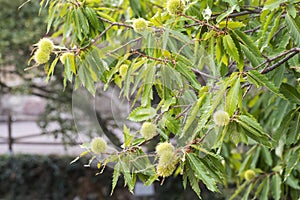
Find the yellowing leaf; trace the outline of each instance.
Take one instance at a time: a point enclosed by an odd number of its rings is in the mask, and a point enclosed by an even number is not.
[[[219,23],[218,26],[219,28],[223,28],[226,27],[232,29],[240,28],[245,26],[245,24],[241,22],[234,21],[230,21],[226,22],[227,21],[223,21]]]
[[[229,35],[227,35],[223,37],[223,44],[226,51],[228,55],[229,55],[237,62],[239,62],[240,61],[239,54],[238,50],[231,36]]]

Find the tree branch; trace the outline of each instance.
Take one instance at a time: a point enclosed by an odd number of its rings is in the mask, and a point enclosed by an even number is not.
[[[300,52],[298,51],[296,51],[294,52],[288,56],[278,62],[267,68],[266,68],[259,73],[264,74],[265,74],[272,71],[287,61]]]
[[[272,62],[281,57],[293,52],[299,53],[300,52],[300,48],[298,47],[294,47],[296,48],[293,48],[282,53],[274,57],[269,59],[268,57],[267,60],[255,67],[254,69],[257,69],[262,66],[266,64],[267,63],[268,63]]]

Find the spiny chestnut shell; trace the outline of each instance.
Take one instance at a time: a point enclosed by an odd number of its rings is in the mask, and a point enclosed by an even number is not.
[[[213,116],[213,119],[215,124],[220,126],[224,126],[228,124],[230,120],[230,117],[228,113],[222,110],[219,110],[215,112]]]
[[[184,9],[184,5],[182,1],[180,0],[168,0],[167,5],[166,7],[169,14],[171,15],[175,15],[182,12]]]
[[[159,143],[156,147],[156,153],[160,156],[161,156],[166,153],[168,152],[172,152],[173,153],[175,148],[174,147],[171,143],[167,142],[163,142],[165,143]]]
[[[134,20],[133,24],[133,28],[135,32],[140,33],[144,31],[147,27],[148,26],[146,20],[143,19],[143,18],[139,18],[135,20]]]
[[[104,139],[100,137],[97,137],[93,139],[91,143],[91,148],[92,152],[98,154],[103,153],[105,152],[107,148],[107,144],[105,140]]]

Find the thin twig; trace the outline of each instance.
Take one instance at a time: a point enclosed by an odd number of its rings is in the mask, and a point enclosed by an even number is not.
[[[266,68],[259,73],[264,74],[265,74],[272,71],[287,61],[297,54],[300,53],[296,51],[294,52],[288,56],[278,62],[267,68]]]
[[[145,57],[151,60],[157,61],[165,63],[167,63],[171,62],[171,60],[165,59],[163,59],[152,57],[148,55],[142,53],[138,51],[134,51],[133,50],[132,55],[136,54],[140,56]]]
[[[179,119],[181,117],[192,107],[192,104],[190,104],[190,105],[186,107],[183,111],[176,116],[175,119]]]
[[[202,26],[206,26],[209,27],[217,32],[222,33],[223,33],[225,32],[221,30],[216,26],[209,24],[208,22],[202,21],[191,16],[186,15],[182,13],[180,13],[179,16],[182,16],[188,19],[190,19],[195,22]]]
[[[138,37],[140,38],[137,38],[128,42],[121,46],[117,48],[112,51],[109,52],[105,55],[110,55],[118,51],[123,48],[132,43],[137,42],[142,39],[142,37]]]
[[[245,29],[244,33],[249,33],[253,34],[253,33],[261,28],[261,25],[258,25],[258,26],[252,29],[246,30]]]
[[[293,48],[282,53],[272,58],[266,58],[266,60],[262,63],[255,67],[254,69],[257,69],[262,66],[266,64],[267,63],[269,63],[277,59],[290,53],[295,52],[297,53],[300,52],[300,48],[298,47],[294,47],[296,48]]]
[[[100,17],[97,17],[100,19],[105,22],[110,24],[114,26],[120,26],[132,29],[133,27],[130,25],[123,23],[117,22],[113,22],[104,18]]]
[[[106,29],[101,32],[101,34],[97,36],[94,40],[89,46],[95,45],[98,41],[99,40],[100,40],[105,33],[115,25],[111,24],[106,28]]]
[[[216,80],[217,80],[217,78],[208,74],[205,73],[197,69],[193,68],[191,68],[192,71],[208,78],[210,78]]]

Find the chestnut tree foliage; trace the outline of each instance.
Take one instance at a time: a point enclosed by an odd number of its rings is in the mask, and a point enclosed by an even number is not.
[[[96,93],[95,83],[101,83],[105,91],[111,84],[120,87],[120,95],[130,100],[132,110],[128,117],[130,121],[141,123],[141,129],[136,131],[124,126],[124,144],[113,151],[108,151],[106,141],[101,138],[95,138],[84,154],[91,153],[98,157],[98,166],[100,171],[106,165],[113,163],[114,169],[112,189],[116,186],[119,176],[123,176],[129,190],[133,191],[137,178],[147,185],[173,175],[182,177],[184,188],[188,183],[201,199],[199,183],[203,182],[208,189],[214,192],[233,185],[237,188],[231,195],[231,199],[298,199],[300,195],[300,86],[300,27],[300,0],[169,0],[165,1],[153,0],[41,0],[41,9],[48,10],[47,30],[52,36],[39,42],[32,58],[33,67],[43,65],[49,81],[59,61],[63,64],[64,85],[71,84],[76,88],[83,86],[92,94]],[[61,42],[51,44],[51,40]]]

